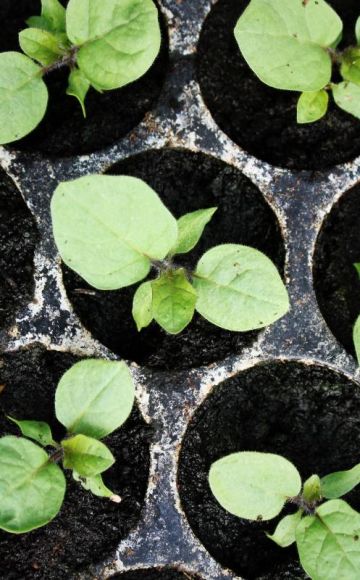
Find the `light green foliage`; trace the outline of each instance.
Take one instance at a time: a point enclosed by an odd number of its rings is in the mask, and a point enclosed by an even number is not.
[[[349,492],[360,483],[360,463],[351,469],[346,471],[341,471],[330,474],[321,479],[321,485],[322,495],[328,499],[337,499],[343,496]]]
[[[301,564],[308,575],[314,580],[358,580],[360,567],[360,515],[342,500],[332,500],[317,508],[315,517],[310,516],[303,518],[296,530],[296,538]]]
[[[54,32],[66,32],[66,11],[65,9],[58,0],[41,0],[41,16],[34,16],[29,18],[27,22],[28,26],[33,26]]]
[[[303,490],[303,496],[306,501],[309,502],[319,501],[322,497],[323,492],[322,490],[321,481],[318,475],[314,474],[304,483]]]
[[[146,327],[150,324],[153,319],[153,309],[152,305],[153,297],[152,283],[148,281],[141,284],[136,291],[134,295],[133,301],[133,305],[132,314],[137,326],[138,331]]]
[[[73,476],[75,481],[79,482],[84,489],[99,497],[106,497],[119,504],[121,500],[119,496],[113,493],[104,483],[101,474],[96,475],[91,477],[86,477],[82,476],[75,471],[73,471]]]
[[[193,283],[198,295],[196,306],[197,311],[205,318],[218,326],[234,331],[246,331],[263,327],[274,322],[285,314],[289,308],[289,301],[287,293],[275,265],[263,254],[255,249],[244,246],[232,244],[225,244],[214,248],[205,253],[198,263],[195,273]]]
[[[43,422],[27,420],[20,421],[15,419],[9,416],[8,419],[15,423],[19,428],[21,432],[24,436],[34,440],[39,443],[43,446],[54,446],[54,440],[53,440],[50,426],[47,423]]]
[[[144,182],[136,178],[124,176],[105,176],[93,175],[59,185],[54,194],[51,205],[54,235],[57,246],[65,263],[96,288],[109,290],[131,285],[145,278],[150,270],[151,260],[163,260],[177,240],[177,227],[176,220],[164,206],[155,192]]]
[[[300,124],[310,123],[321,119],[327,112],[329,101],[328,93],[323,89],[318,91],[302,93],[299,99],[297,107],[297,122]]]
[[[263,82],[275,88],[299,91],[318,91],[330,82],[331,74],[331,58],[325,49],[333,44],[338,38],[342,29],[342,22],[330,6],[322,0],[310,0],[306,2],[299,0],[252,0],[238,21],[235,30],[235,36],[245,60]]]
[[[359,366],[360,364],[360,316],[359,316],[356,321],[354,326],[353,333],[353,339],[355,347],[356,354]]]
[[[72,366],[62,377],[57,388],[55,399],[56,418],[67,428],[69,433],[85,435],[99,439],[104,437],[123,424],[130,414],[134,400],[134,388],[130,371],[125,363],[105,360],[90,359],[81,361]]]
[[[360,46],[360,17],[359,17],[356,22],[355,31],[356,38],[358,46],[359,44]]]
[[[358,118],[360,118],[360,86],[354,83],[350,82],[341,82],[341,83],[332,85],[332,89],[335,102],[340,108]]]
[[[86,117],[85,100],[87,94],[90,88],[90,83],[83,73],[79,69],[75,68],[70,72],[69,78],[69,82],[68,87],[66,93],[71,96],[74,96],[79,102],[81,106],[84,117]]]
[[[360,263],[355,263],[353,264],[359,276],[360,279]]]
[[[48,98],[47,88],[41,77],[41,68],[26,56],[16,52],[0,53],[0,144],[18,140],[33,130],[40,122],[45,114]]]
[[[298,510],[298,511],[281,519],[275,530],[274,534],[267,534],[268,538],[272,540],[281,547],[285,548],[293,544],[296,540],[295,536],[297,527],[301,520],[303,514],[302,510]]]
[[[183,215],[178,221],[178,237],[176,245],[172,253],[175,254],[180,254],[187,253],[193,249],[197,244],[201,237],[205,227],[210,221],[217,209],[218,208],[208,208],[210,209],[199,210]]]
[[[61,445],[64,450],[64,455],[63,464],[65,468],[75,470],[80,476],[87,477],[92,477],[102,473],[110,467],[115,461],[112,454],[104,444],[97,440],[87,436],[80,434],[62,441]]]
[[[67,47],[62,38],[49,31],[37,28],[29,28],[20,32],[19,37],[19,42],[22,49],[25,54],[45,66],[50,65],[64,55]]]
[[[268,520],[277,516],[283,508],[285,503],[288,499],[298,495],[301,490],[301,478],[295,467],[286,459],[273,454],[265,454],[253,452],[239,452],[226,456],[212,464],[209,474],[209,483],[212,492],[222,507],[234,515],[251,520]]]
[[[99,2],[90,2],[86,0],[70,0],[67,9],[67,31],[69,38],[74,45],[81,47],[78,53],[77,60],[78,65],[88,79],[99,87],[107,90],[121,87],[141,77],[150,68],[160,50],[161,36],[157,9],[152,0],[103,0]]]
[[[54,518],[60,509],[64,497],[66,484],[64,476],[60,468],[53,463],[49,462],[47,453],[37,445],[25,439],[12,436],[6,436],[0,439],[0,528],[6,531],[14,533],[22,533],[43,526]]]
[[[176,334],[182,331],[190,322],[194,314],[196,301],[196,291],[187,279],[184,269],[179,269],[163,273],[159,278],[152,282],[152,311],[154,319],[170,334]]]
[[[341,67],[340,71],[342,76],[345,81],[349,81],[356,84],[360,84],[360,47],[351,48],[344,52],[342,59]]]

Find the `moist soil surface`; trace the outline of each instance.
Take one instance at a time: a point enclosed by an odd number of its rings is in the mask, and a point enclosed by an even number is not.
[[[42,122],[30,135],[14,143],[12,147],[30,152],[39,151],[48,156],[67,156],[84,154],[99,150],[117,141],[139,124],[159,96],[164,80],[168,63],[168,42],[164,18],[160,15],[162,30],[162,47],[157,59],[147,73],[140,79],[118,90],[106,91],[101,94],[93,89],[89,91],[86,100],[87,117],[85,119],[77,99],[66,95],[67,82],[69,71],[65,69],[46,75],[45,81],[49,90],[49,100],[47,112]],[[40,14],[41,6],[40,0],[1,0],[0,18],[6,25],[0,41],[0,51],[19,50],[18,33],[26,27],[25,21],[30,16]],[[67,0],[62,0],[63,6],[67,4]]]
[[[35,248],[38,239],[38,235],[34,220],[19,192],[11,179],[0,169],[0,328],[3,328],[14,320],[16,311],[30,301],[34,292],[33,269],[33,260]]]
[[[360,278],[353,264],[360,261],[360,187],[356,186],[341,197],[325,220],[317,241],[314,258],[313,274],[314,278],[314,284],[320,309],[329,327],[335,336],[351,354],[355,354],[352,335],[354,324],[360,313]]]
[[[47,526],[22,535],[13,535],[0,531],[0,545],[1,579],[6,580],[41,579],[48,580],[68,580],[86,566],[112,556],[118,544],[136,524],[139,519],[148,481],[150,428],[146,425],[136,407],[123,427],[104,439],[117,461],[104,475],[105,484],[123,498],[121,504],[115,504],[105,499],[98,498],[82,489],[72,478],[70,472],[66,472],[67,489],[64,503],[58,516]],[[0,383],[3,389],[0,395],[0,434],[19,434],[15,426],[6,418],[6,414],[21,419],[41,420],[50,423],[56,440],[64,435],[64,429],[56,419],[54,412],[54,395],[57,384],[62,374],[78,359],[69,354],[50,352],[39,346],[34,348],[4,355],[0,359]]]
[[[306,578],[298,565],[296,547],[282,549],[265,537],[265,531],[273,532],[279,519],[263,523],[246,521],[229,514],[220,506],[212,495],[208,483],[208,473],[212,463],[225,455],[242,450],[270,452],[284,456],[295,464],[304,480],[316,472],[321,477],[331,472],[350,468],[359,462],[360,426],[360,387],[342,375],[319,365],[308,365],[296,362],[275,362],[263,363],[246,370],[216,387],[196,412],[185,434],[180,454],[178,484],[182,505],[193,531],[215,559],[246,580],[269,580]],[[360,488],[348,494],[345,498],[357,511],[360,507]]]
[[[186,213],[202,208],[217,206],[218,210],[206,229],[200,243],[189,255],[179,256],[177,263],[193,270],[202,254],[213,246],[224,243],[238,243],[255,247],[270,257],[282,272],[284,261],[284,248],[279,226],[274,214],[257,188],[235,168],[207,156],[178,150],[149,151],[135,156],[112,167],[109,173],[131,175],[144,179],[160,196],[164,203],[177,218]],[[155,323],[138,333],[131,314],[135,286],[116,291],[106,292],[93,290],[77,275],[64,266],[64,280],[68,295],[83,323],[99,341],[124,358],[152,368],[173,370],[200,366],[221,360],[251,344],[257,336],[257,332],[237,333],[223,330],[211,324],[197,314],[189,325],[180,335],[168,335]],[[78,293],[89,289],[92,294]]]
[[[148,568],[150,569],[136,570],[118,574],[112,576],[110,580],[178,580],[201,580],[199,576],[188,573],[189,572],[184,573],[180,571],[175,570],[171,568],[162,569],[154,568]]]
[[[360,154],[360,121],[339,109],[334,103],[332,97],[329,111],[325,118],[313,124],[298,125],[296,121],[296,105],[300,93],[276,90],[264,85],[251,70],[243,58],[234,37],[233,31],[237,21],[244,9],[249,4],[249,0],[219,0],[210,13],[203,27],[198,48],[197,68],[199,81],[204,99],[218,125],[232,140],[254,156],[275,165],[293,169],[322,170],[353,159]],[[355,44],[354,30],[359,11],[358,0],[330,0],[329,2],[341,17],[344,23],[344,37],[339,49]],[[335,75],[333,81],[338,80]]]

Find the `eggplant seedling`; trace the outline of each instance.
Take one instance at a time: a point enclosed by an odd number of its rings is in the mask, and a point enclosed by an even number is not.
[[[310,123],[321,119],[327,112],[330,92],[339,107],[360,120],[360,17],[354,25],[354,44],[344,49],[338,48],[342,38],[343,24],[340,18],[330,5],[323,0],[252,0],[238,20],[234,33],[241,52],[248,65],[263,83],[277,89],[301,92],[297,107],[297,123]],[[342,82],[333,82],[334,72],[341,75]]]
[[[248,452],[237,452],[224,457],[212,464],[209,474],[209,482],[212,493],[223,508],[234,515],[252,521],[266,521],[277,517],[286,505],[298,508],[295,512],[280,520],[273,534],[267,534],[268,538],[282,547],[287,547],[296,542],[301,565],[312,580],[358,580],[360,569],[360,514],[340,498],[349,492],[360,483],[360,464],[347,471],[336,472],[321,478],[317,475],[313,475],[302,484],[300,474],[292,463],[280,456],[268,453]]]
[[[103,483],[102,475],[116,460],[106,445],[100,441],[124,423],[130,414],[134,400],[134,388],[130,371],[124,362],[89,359],[75,363],[62,377],[55,392],[55,410],[57,419],[66,429],[66,434],[60,442],[54,441],[50,426],[45,422],[29,420],[19,420],[9,417],[19,428],[24,438],[8,435],[0,438],[0,529],[17,534],[27,532],[45,525],[57,515],[63,502],[66,489],[66,481],[63,471],[58,464],[62,463],[62,468],[71,470],[74,478],[85,489],[100,497],[105,497],[117,503],[122,500]]]
[[[152,270],[153,277],[139,285],[134,295],[132,312],[139,331],[154,320],[169,334],[178,334],[190,323],[196,310],[206,319],[217,326],[232,331],[247,331],[267,326],[288,312],[289,302],[287,291],[275,266],[270,259],[256,249],[236,244],[223,244],[210,249],[200,259],[194,271],[190,271],[181,265],[181,255],[190,252],[197,244],[206,225],[215,213],[216,208],[201,209],[176,219],[168,210],[155,192],[143,181],[134,177],[93,175],[60,184],[55,191],[51,205],[52,218],[55,241],[63,261],[97,290],[114,290],[135,284],[146,279]]]
[[[41,0],[42,10],[40,16],[32,16],[27,21],[28,28],[19,33],[19,44],[24,54],[14,51],[0,53],[0,144],[12,143],[30,133],[43,119],[48,105],[48,91],[43,77],[61,68],[69,68],[67,94],[77,98],[85,115],[85,99],[90,87],[100,92],[120,88],[142,77],[153,63],[160,49],[161,37],[157,8],[152,0],[69,0],[66,10],[58,0]]]

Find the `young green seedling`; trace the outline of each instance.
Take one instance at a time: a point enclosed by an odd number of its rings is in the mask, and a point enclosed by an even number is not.
[[[353,330],[353,340],[355,348],[357,359],[360,366],[360,315],[359,315],[355,323]],[[360,263],[354,263],[354,266],[360,278]]]
[[[206,225],[217,208],[198,210],[176,220],[163,204],[157,194],[143,181],[133,177],[93,175],[60,184],[55,191],[51,205],[54,237],[62,259],[91,285],[99,290],[113,290],[135,284],[145,279],[151,271],[156,272],[156,277],[142,283],[135,292],[133,303],[133,315],[139,331],[154,320],[170,334],[178,334],[191,322],[195,309],[211,323],[232,331],[248,331],[269,325],[284,315],[289,307],[287,291],[276,268],[269,258],[257,250],[237,244],[226,244],[215,247],[206,252],[199,261],[194,272],[181,266],[181,255],[192,250],[198,242]]]
[[[63,471],[58,464],[62,462],[63,468],[71,470],[74,478],[85,489],[90,491],[96,496],[108,498],[116,503],[120,502],[120,497],[107,488],[101,476],[115,461],[111,451],[99,440],[111,433],[125,422],[132,410],[134,399],[134,388],[131,375],[125,363],[90,359],[75,364],[62,376],[55,394],[55,405],[56,417],[66,428],[67,434],[60,442],[54,441],[50,426],[44,422],[10,419],[18,425],[24,438],[10,435],[0,438],[0,529],[13,533],[23,533],[45,525],[57,515],[62,505],[66,488],[66,482]]]
[[[15,141],[31,132],[41,121],[46,111],[48,100],[48,91],[43,78],[48,74],[65,66],[69,69],[67,94],[76,97],[79,101],[85,117],[85,99],[90,87],[100,92],[120,88],[142,77],[153,63],[160,49],[161,37],[157,8],[152,0],[69,0],[66,10],[57,0],[41,0],[42,9],[41,16],[30,17],[27,22],[28,28],[20,32],[19,43],[23,52],[5,52],[0,54],[0,145]]]
[[[343,500],[339,499],[360,483],[360,464],[347,471],[336,472],[321,478],[317,475],[311,476],[302,486],[301,477],[294,465],[284,458],[278,455],[254,452],[238,452],[227,456],[212,464],[209,474],[209,482],[212,493],[223,508],[232,514],[242,518],[254,521],[268,521],[279,515],[286,504],[296,507],[297,511],[281,519],[273,534],[266,535],[281,547],[287,547],[296,542],[301,564],[308,575],[314,580],[358,580],[360,569],[360,515]]]
[[[250,67],[262,82],[277,89],[301,92],[297,109],[297,123],[310,123],[321,119],[327,112],[330,92],[340,108],[360,119],[360,18],[354,25],[354,45],[342,50],[337,49],[342,37],[343,24],[340,18],[328,3],[323,0],[252,0],[239,19],[235,28],[235,37],[243,56]],[[338,83],[332,82],[333,73],[336,68],[343,80]]]

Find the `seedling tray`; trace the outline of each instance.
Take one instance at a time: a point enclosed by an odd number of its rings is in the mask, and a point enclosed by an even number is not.
[[[360,310],[360,283],[351,263],[360,260],[360,123],[332,109],[327,119],[308,128],[296,128],[293,96],[263,88],[242,62],[232,38],[232,28],[245,3],[238,0],[160,0],[159,5],[163,21],[163,47],[156,65],[136,94],[118,95],[110,103],[94,104],[95,124],[85,129],[74,121],[73,136],[68,136],[73,112],[66,113],[63,127],[55,109],[47,120],[45,129],[25,142],[1,150],[0,202],[2,251],[0,357],[1,377],[0,408],[4,411],[52,416],[51,399],[59,375],[80,357],[124,358],[130,362],[137,387],[138,408],[110,444],[118,454],[118,471],[110,475],[125,495],[120,509],[82,496],[74,489],[60,516],[44,530],[20,537],[0,534],[0,553],[4,580],[27,578],[107,578],[115,573],[125,580],[160,578],[249,579],[306,578],[296,562],[296,552],[267,545],[262,521],[250,525],[224,512],[210,494],[206,476],[211,463],[220,456],[241,449],[271,451],[285,455],[297,465],[303,477],[350,467],[359,461],[360,425],[359,377],[351,340],[351,327]],[[219,209],[198,250],[199,254],[217,243],[233,242],[249,244],[267,253],[282,272],[291,296],[291,312],[280,321],[259,333],[232,334],[213,327],[197,318],[180,337],[170,337],[153,327],[138,336],[130,318],[128,291],[97,293],[61,264],[52,236],[49,209],[50,199],[58,182],[102,172],[136,175],[148,181],[177,216],[194,209],[218,205]],[[356,1],[330,1],[350,27],[357,17]],[[10,0],[3,7],[10,26],[34,1],[20,2],[15,15]],[[360,510],[360,492],[352,492],[351,504]],[[1,50],[12,48],[13,39],[5,38]],[[124,98],[125,108],[113,108],[112,102]],[[1,416],[0,431],[12,430]],[[133,100],[135,109],[125,118]]]

